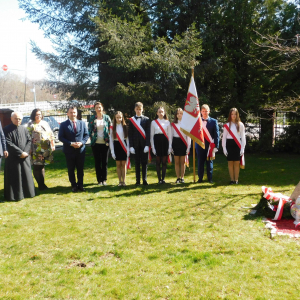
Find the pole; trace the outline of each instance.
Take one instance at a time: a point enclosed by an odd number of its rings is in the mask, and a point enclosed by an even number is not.
[[[194,184],[196,182],[195,169],[195,142],[193,139],[193,170],[194,180]]]
[[[25,83],[24,98],[24,102],[25,104],[26,96],[26,92],[27,78],[27,40],[26,43],[26,49],[25,64]]]
[[[35,83],[34,86],[33,90],[34,94],[34,106],[36,109],[36,96]]]
[[[193,139],[193,171],[194,179],[194,183],[196,182],[195,169],[195,142]],[[192,77],[194,77],[194,62],[192,62],[191,70],[192,72]]]

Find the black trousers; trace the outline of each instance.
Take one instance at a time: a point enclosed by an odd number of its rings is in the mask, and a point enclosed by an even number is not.
[[[84,171],[85,153],[85,149],[81,154],[79,149],[72,154],[66,153],[65,153],[68,171],[69,180],[72,186],[77,186],[75,185],[82,186],[83,184]],[[77,182],[76,184],[75,171],[75,167],[77,171]]]
[[[99,183],[105,181],[107,181],[107,167],[109,151],[109,147],[104,144],[96,144],[90,148],[92,148],[92,149],[95,162],[95,166],[97,181]]]
[[[144,147],[138,147],[136,148],[135,149],[135,164],[136,178],[136,182],[140,182],[140,165],[142,165],[142,179],[143,181],[147,181],[147,170],[148,156],[148,152],[146,153],[144,153]]]

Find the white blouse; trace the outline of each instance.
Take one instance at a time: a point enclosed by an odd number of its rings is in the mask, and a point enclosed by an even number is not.
[[[121,124],[116,124],[116,131],[122,141],[126,141],[126,144],[124,143],[126,147],[127,151],[127,154],[129,151],[129,141],[128,136],[125,140],[124,136],[123,125]],[[114,141],[118,141],[117,135],[115,140],[113,137],[113,128],[110,128],[110,137],[109,141],[111,153],[114,153]]]
[[[237,129],[235,124],[233,123],[232,122],[230,128],[228,122],[227,125],[229,127],[232,132],[237,138],[241,144],[241,150],[243,153],[246,145],[245,128],[243,123],[241,122],[239,122],[239,132],[237,132]],[[226,152],[227,152],[226,145],[226,140],[229,139],[233,139],[233,138],[230,134],[225,127],[222,128],[224,129],[223,132],[222,143],[223,151]]]
[[[104,137],[104,121],[103,119],[99,120],[97,119],[96,123],[97,125],[97,138],[96,143],[99,144],[105,144]]]
[[[187,148],[188,152],[190,151],[191,143],[191,138],[189,137],[181,131],[180,131],[180,127],[181,121],[178,120],[178,123],[174,123],[175,125],[176,126],[186,141],[187,143]],[[171,126],[171,139],[173,139],[173,137],[180,138],[180,137],[172,125]]]
[[[160,120],[161,119],[157,118],[158,121],[166,133],[168,137],[169,143],[169,148],[173,147],[172,146],[171,127],[171,125],[169,121],[164,119]],[[163,134],[160,128],[154,120],[151,122],[151,126],[150,141],[152,149],[155,149],[154,142],[154,135],[157,134]]]

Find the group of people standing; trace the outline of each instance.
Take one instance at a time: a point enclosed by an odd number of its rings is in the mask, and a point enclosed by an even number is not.
[[[164,184],[167,167],[167,163],[171,161],[171,154],[174,154],[176,177],[176,183],[184,183],[185,165],[188,159],[192,140],[179,129],[183,114],[183,110],[179,107],[175,113],[173,123],[169,121],[164,108],[159,106],[156,115],[156,119],[151,122],[149,118],[143,115],[143,105],[140,101],[135,104],[135,116],[129,119],[129,125],[127,126],[122,112],[118,111],[114,114],[113,122],[104,111],[103,104],[97,101],[94,105],[95,113],[88,121],[88,129],[83,121],[77,119],[77,107],[69,107],[67,112],[68,120],[61,123],[59,131],[59,139],[63,144],[63,149],[66,159],[69,179],[73,192],[84,191],[83,180],[84,175],[85,145],[90,137],[95,164],[96,176],[98,185],[107,185],[107,163],[110,149],[112,157],[116,162],[117,173],[119,180],[119,186],[126,186],[126,172],[130,164],[130,155],[134,157],[135,163],[136,185],[148,185],[147,178],[147,166],[152,152],[156,157],[156,171],[159,184]],[[42,110],[34,109],[31,115],[31,119],[26,128],[21,126],[22,116],[18,111],[11,114],[12,124],[5,127],[3,132],[0,123],[0,135],[2,150],[0,146],[0,156],[6,156],[4,180],[4,195],[6,200],[20,200],[26,197],[34,197],[35,191],[31,169],[33,165],[33,174],[40,190],[48,189],[45,183],[45,165],[52,163],[55,147],[53,134],[47,122],[43,121]],[[244,125],[240,121],[237,109],[233,108],[229,114],[228,123],[224,125],[224,130],[222,143],[223,153],[227,156],[230,179],[230,184],[237,184],[238,180],[241,157],[243,156],[246,142]],[[201,110],[205,140],[205,149],[196,144],[198,163],[198,183],[202,182],[204,173],[204,165],[206,164],[208,181],[212,183],[213,165],[213,157],[219,146],[219,129],[217,120],[209,117],[210,111],[208,105],[202,105]],[[77,172],[77,180],[75,174],[75,168]]]

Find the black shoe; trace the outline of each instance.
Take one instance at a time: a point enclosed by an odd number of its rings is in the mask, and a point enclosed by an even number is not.
[[[146,185],[144,186],[149,185],[147,181],[145,179],[143,182],[143,185]]]
[[[211,180],[207,181],[211,184],[215,183]]]
[[[198,179],[197,183],[202,183],[202,179]]]
[[[161,180],[159,180],[158,184],[162,184],[164,182]]]
[[[140,182],[137,181],[135,184],[136,186],[140,185]]]
[[[165,184],[165,180],[162,180],[162,184]]]
[[[230,181],[229,185],[231,185],[235,184],[235,181]]]
[[[238,181],[235,181],[234,185],[235,184],[239,184]]]
[[[84,187],[81,185],[79,185],[78,188],[78,190],[83,192],[84,191],[85,191]]]
[[[40,191],[41,190],[45,190],[49,188],[44,184],[44,185],[38,187]]]
[[[180,181],[181,183],[185,183],[184,178],[181,178]]]
[[[77,186],[73,186],[72,188],[72,192],[75,193],[79,190],[78,189]]]
[[[181,183],[181,179],[179,178],[178,177],[175,183],[177,184]]]

